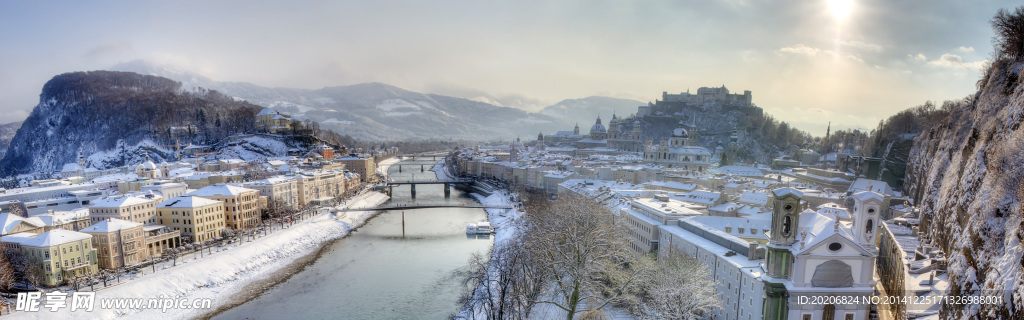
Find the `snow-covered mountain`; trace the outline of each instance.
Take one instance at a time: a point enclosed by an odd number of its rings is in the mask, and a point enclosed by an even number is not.
[[[539,112],[542,114],[558,118],[573,123],[588,124],[594,122],[595,118],[600,115],[607,119],[611,118],[613,114],[624,117],[637,113],[637,107],[647,104],[641,101],[600,96],[591,96],[584,98],[563,100],[553,105],[546,107]]]
[[[22,122],[11,122],[13,123],[0,124],[0,160],[5,156],[7,148],[9,145],[15,134],[22,124]]]
[[[180,81],[186,89],[200,87],[218,91],[224,94],[274,109],[297,118],[317,121],[324,128],[362,140],[464,139],[476,140],[493,139],[508,139],[518,136],[532,136],[541,131],[565,130],[567,123],[561,119],[542,114],[526,112],[515,108],[502,107],[478,101],[441,95],[419,93],[380,83],[370,83],[310,90],[286,88],[268,88],[241,82],[220,82],[190,73],[166,68],[140,61],[117,65],[113,69],[161,76]]]
[[[953,319],[1021,319],[1024,292],[1024,180],[1024,90],[1021,73],[1024,61],[996,61],[982,82],[982,87],[967,106],[953,110],[945,122],[926,131],[915,139],[907,167],[906,192],[913,197],[922,210],[921,224],[924,232],[933,239],[931,245],[941,247],[947,255],[951,287],[948,296],[1001,295],[1003,304],[946,305],[940,318]]]
[[[44,85],[39,103],[18,130],[7,149],[6,156],[0,160],[0,177],[15,174],[59,171],[65,163],[76,162],[79,152],[87,159],[87,165],[97,168],[106,168],[142,162],[147,155],[157,162],[174,156],[171,145],[177,142],[208,145],[224,143],[230,135],[255,131],[255,116],[262,108],[212,91],[183,91],[179,83],[169,79],[126,72],[92,71],[67,73],[56,76]],[[233,146],[252,150],[235,153],[264,152],[264,156],[283,155],[287,149],[270,142],[264,146],[251,146],[262,141],[237,141]]]

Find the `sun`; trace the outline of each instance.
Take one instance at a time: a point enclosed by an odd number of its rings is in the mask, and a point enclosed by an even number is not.
[[[854,6],[854,0],[827,0],[830,10],[834,17],[841,20],[849,16]]]

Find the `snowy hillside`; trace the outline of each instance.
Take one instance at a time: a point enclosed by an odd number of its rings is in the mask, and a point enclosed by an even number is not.
[[[11,122],[13,123],[0,124],[0,160],[6,155],[6,150],[17,131],[23,123],[21,122]]]
[[[1021,83],[1022,61],[1010,62],[1004,60],[994,63],[979,92],[968,106],[954,110],[945,123],[934,127],[915,139],[908,164],[906,184],[908,192],[922,208],[922,229],[933,238],[932,245],[943,248],[948,258],[949,278],[951,282],[950,296],[973,295],[1001,295],[1005,304],[946,305],[941,318],[954,319],[986,318],[1021,319],[1024,302],[1024,207],[1024,152],[1024,87]]]
[[[94,71],[69,73],[56,76],[44,85],[39,103],[22,125],[8,147],[6,156],[0,160],[0,175],[5,175],[59,171],[65,163],[76,162],[79,153],[86,157],[89,166],[101,169],[142,162],[147,155],[156,162],[176,157],[172,147],[175,143],[188,144],[213,145],[242,133],[252,133],[255,129],[255,116],[260,107],[206,90],[182,91],[178,82],[163,78],[123,72]],[[253,150],[268,150],[266,155],[283,155],[287,150],[272,142],[265,146],[249,148]]]

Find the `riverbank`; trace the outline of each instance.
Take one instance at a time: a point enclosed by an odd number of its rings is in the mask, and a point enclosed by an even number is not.
[[[490,225],[495,228],[493,246],[498,247],[520,236],[521,232],[518,221],[524,213],[519,209],[485,209]],[[487,196],[472,192],[471,196],[482,204],[490,206],[506,206],[517,208],[518,203],[509,191],[488,185],[481,186],[491,193]],[[455,317],[455,319],[484,319],[486,315],[479,303],[471,302],[463,307]],[[444,160],[437,162],[431,170],[435,172],[438,179],[450,179],[454,178]],[[497,264],[492,254],[488,263],[488,272],[496,272]],[[474,291],[474,295],[483,295],[485,290],[485,284],[480,284]]]
[[[251,289],[250,284],[282,276],[278,272],[289,267],[297,260],[315,253],[325,244],[342,237],[363,224],[379,212],[373,211],[354,211],[339,219],[331,217],[329,213],[324,213],[250,242],[245,242],[238,246],[226,246],[200,259],[194,259],[190,256],[178,257],[177,266],[155,272],[96,293],[95,309],[91,312],[77,311],[72,313],[68,307],[57,311],[21,312],[13,314],[9,319],[38,319],[69,318],[112,319],[127,316],[146,319],[176,319],[201,317],[218,308],[236,302],[234,298],[247,293],[243,290]],[[140,299],[160,298],[184,299],[189,302],[201,299],[211,299],[211,309],[168,309],[164,312],[158,309],[141,310],[133,309],[100,309],[101,300],[108,299]],[[344,203],[338,207],[362,208],[376,206],[388,200],[386,195],[375,192],[365,192]]]

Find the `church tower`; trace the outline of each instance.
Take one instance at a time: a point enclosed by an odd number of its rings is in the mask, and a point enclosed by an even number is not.
[[[852,230],[855,241],[871,251],[877,250],[877,232],[881,209],[884,199],[883,195],[870,191],[862,191],[853,195],[854,201],[853,225]]]
[[[539,132],[537,140],[537,147],[536,145],[537,150],[541,151],[545,150],[545,143],[543,134]]]
[[[576,124],[573,133],[575,135],[580,135],[580,128],[577,122]]]
[[[609,123],[608,130],[607,128],[608,135],[608,139],[618,139],[620,138],[620,134],[618,121],[617,116],[613,112],[613,116]]]
[[[763,278],[765,283],[765,297],[763,309],[764,320],[786,319],[788,311],[788,300],[789,294],[786,288],[786,283],[791,281],[792,275],[794,258],[790,249],[797,239],[801,209],[801,201],[802,193],[795,189],[787,187],[773,190],[773,211],[769,236],[769,241],[766,245],[766,257],[765,268],[766,274]]]
[[[521,150],[523,146],[519,138],[517,137],[515,141],[510,145],[510,161],[514,163],[518,161],[519,159],[520,153],[524,150]]]
[[[641,141],[642,127],[642,123],[638,120],[634,122],[630,135],[630,139],[636,141]]]

